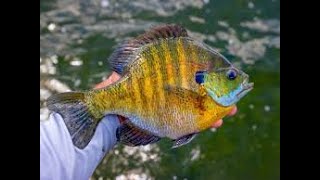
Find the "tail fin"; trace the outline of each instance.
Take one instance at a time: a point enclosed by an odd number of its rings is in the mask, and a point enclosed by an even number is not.
[[[50,110],[58,113],[62,116],[64,121],[71,136],[74,145],[81,149],[85,148],[92,138],[94,134],[98,121],[91,115],[84,101],[84,93],[80,92],[69,92],[53,95],[47,100],[47,105]]]

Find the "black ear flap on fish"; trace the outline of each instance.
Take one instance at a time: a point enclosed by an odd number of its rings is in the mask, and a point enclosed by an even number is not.
[[[186,135],[179,138],[175,140],[174,139],[174,143],[172,147],[173,148],[177,148],[181,146],[185,145],[191,142],[197,135],[197,133],[191,133],[193,134]]]
[[[138,57],[139,49],[141,47],[147,44],[157,41],[161,39],[173,38],[182,37],[188,37],[188,35],[186,29],[181,26],[172,24],[173,25],[167,24],[169,25],[164,25],[156,26],[147,31],[143,34],[139,36],[124,43],[118,47],[116,49],[112,54],[108,60],[110,65],[111,69],[121,75],[123,75],[124,72],[127,66]]]
[[[64,121],[71,136],[73,143],[77,148],[81,149],[85,148],[92,138],[96,129],[98,120],[93,117],[89,112],[86,106],[83,101],[84,99],[84,94],[80,92],[69,92],[65,93],[57,94],[51,96],[47,101],[47,105],[49,110],[59,113],[63,118]]]
[[[159,141],[161,138],[157,136],[151,134],[135,126],[131,123],[128,120],[117,129],[117,141],[129,146],[135,146],[151,144]]]

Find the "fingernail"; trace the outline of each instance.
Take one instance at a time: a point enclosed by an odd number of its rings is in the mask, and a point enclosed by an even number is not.
[[[221,126],[223,124],[223,120],[221,119],[219,120],[212,125],[213,128],[217,128]]]
[[[228,115],[231,116],[235,115],[237,112],[237,106],[235,106],[230,112]]]

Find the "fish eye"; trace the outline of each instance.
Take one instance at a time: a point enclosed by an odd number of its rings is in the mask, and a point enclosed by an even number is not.
[[[205,83],[204,82],[204,71],[197,71],[195,75],[195,81],[199,84]]]
[[[237,72],[233,69],[231,69],[227,71],[227,77],[229,80],[233,80],[236,79],[237,75]]]

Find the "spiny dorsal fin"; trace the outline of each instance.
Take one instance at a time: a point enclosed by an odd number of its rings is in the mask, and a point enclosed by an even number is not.
[[[154,42],[161,39],[181,37],[188,37],[188,35],[186,29],[181,26],[172,24],[165,24],[167,25],[163,25],[152,27],[151,29],[147,31],[143,34],[120,45],[112,54],[109,59],[109,62],[112,70],[116,72],[121,75],[123,75],[123,74],[125,67],[133,61],[138,57],[138,49],[144,45]]]
[[[181,37],[188,37],[188,35],[186,29],[181,26],[172,24],[174,25],[164,25],[156,26],[152,28],[143,34],[132,40],[143,45],[146,44],[156,41],[160,39],[172,38]]]

